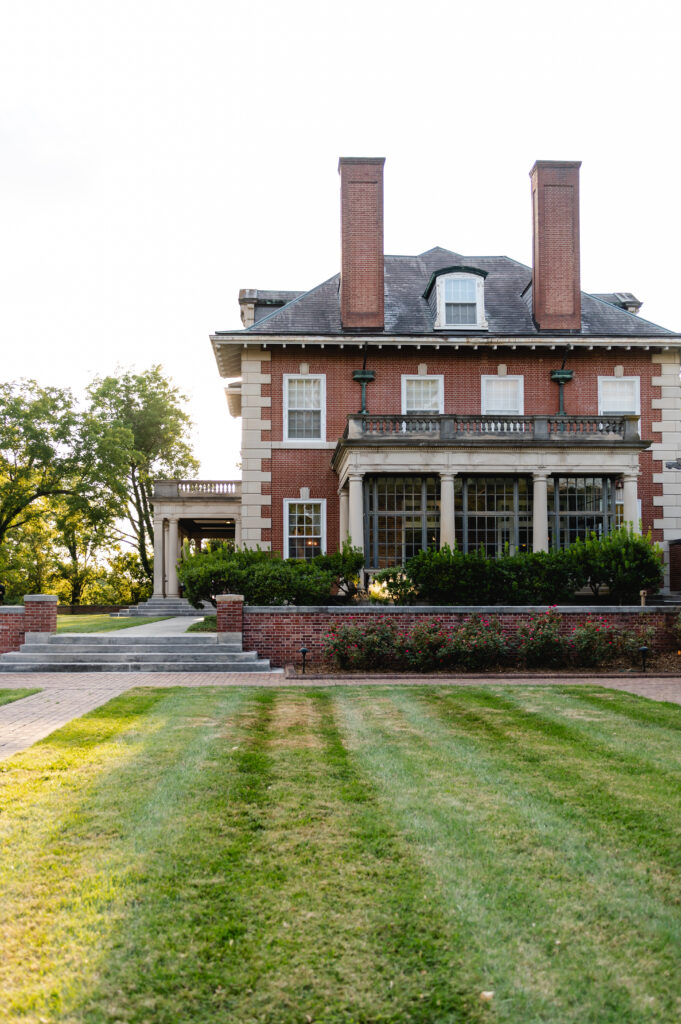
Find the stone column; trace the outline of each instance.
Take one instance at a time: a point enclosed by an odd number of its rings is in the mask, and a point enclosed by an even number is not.
[[[348,538],[349,522],[349,495],[347,487],[343,487],[339,492],[339,546],[342,546]]]
[[[440,547],[448,546],[454,549],[455,541],[454,478],[455,474],[447,472],[440,474]]]
[[[363,482],[362,474],[350,474],[349,479],[349,537],[352,545],[357,548],[364,549]]]
[[[548,522],[547,499],[547,474],[541,471],[533,473],[533,551],[548,551]]]
[[[164,564],[164,534],[165,524],[163,518],[159,517],[154,517],[154,574],[153,597],[163,597]]]
[[[242,544],[242,540],[241,535],[242,532],[241,527],[241,515],[239,511],[239,514],[235,516],[235,538],[234,540],[235,548],[241,548]]]
[[[631,473],[623,475],[623,525],[632,528],[635,532],[639,532],[638,495],[637,487],[638,473]]]
[[[179,597],[179,590],[177,574],[177,563],[179,556],[179,542],[178,521],[177,517],[170,517],[168,521],[168,543],[166,555],[167,561],[167,597],[174,598]]]

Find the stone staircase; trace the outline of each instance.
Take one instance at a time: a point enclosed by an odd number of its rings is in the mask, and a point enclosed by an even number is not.
[[[51,635],[39,634],[37,639],[24,643],[19,651],[0,655],[0,673],[21,672],[270,672],[270,662],[259,658],[256,652],[243,652],[240,642],[218,642],[215,635],[144,636],[126,637],[124,630],[114,634]]]
[[[119,617],[158,616],[189,616],[200,617],[206,614],[215,614],[215,609],[207,604],[203,609],[198,610],[192,606],[186,598],[153,596],[147,600],[137,605],[128,607],[115,614]]]

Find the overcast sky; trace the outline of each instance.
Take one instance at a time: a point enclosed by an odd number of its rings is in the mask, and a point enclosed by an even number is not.
[[[418,253],[438,244],[470,256],[500,254],[531,262],[530,169],[535,159],[581,159],[582,287],[588,291],[632,290],[643,302],[642,316],[679,331],[679,238],[681,226],[678,60],[681,10],[674,2],[617,0],[433,2],[219,0],[0,0],[0,341],[4,379],[26,376],[81,392],[93,376],[160,363],[188,396],[202,477],[232,478],[237,475],[240,423],[230,418],[208,337],[213,330],[239,328],[239,287],[308,289],[339,270],[339,156],[385,156],[385,252]]]

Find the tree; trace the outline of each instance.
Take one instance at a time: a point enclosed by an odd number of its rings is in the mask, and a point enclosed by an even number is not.
[[[186,437],[191,427],[191,420],[184,410],[187,399],[163,374],[162,367],[157,365],[140,374],[128,373],[96,379],[89,389],[91,415],[98,421],[104,434],[115,429],[125,436],[125,447],[122,453],[125,463],[124,475],[118,480],[125,492],[127,504],[127,519],[131,532],[122,534],[126,539],[134,541],[145,575],[152,577],[151,555],[154,535],[153,524],[152,491],[154,477],[186,475],[197,470],[198,466]]]
[[[69,496],[83,507],[100,505],[105,496],[109,504],[122,489],[115,484],[122,474],[122,451],[128,440],[121,425],[107,423],[77,410],[69,389],[42,388],[33,380],[0,384],[0,548],[9,530],[17,530],[46,509],[45,501]]]

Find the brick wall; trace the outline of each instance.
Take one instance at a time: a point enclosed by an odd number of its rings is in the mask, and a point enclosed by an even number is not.
[[[344,608],[312,607],[255,608],[246,606],[244,610],[243,631],[243,650],[256,650],[261,657],[268,658],[274,667],[280,667],[289,663],[301,663],[300,648],[305,645],[309,652],[308,658],[311,663],[320,661],[324,635],[332,625],[352,621],[358,624],[380,616],[393,617],[401,627],[410,628],[420,621],[437,617],[450,627],[458,626],[476,612],[497,616],[503,627],[511,631],[546,608],[516,608],[512,609],[486,608],[452,610],[440,607],[407,608],[384,606],[360,606]],[[557,610],[562,619],[562,629],[566,634],[592,614],[603,617],[607,623],[624,628],[632,628],[641,624],[655,629],[655,647],[660,650],[671,650],[677,645],[668,631],[679,610],[665,611],[658,609],[562,608]]]
[[[24,642],[25,634],[29,632],[45,632],[52,633],[56,632],[57,612],[57,597],[50,595],[26,595],[24,599],[24,606],[14,606],[0,607],[0,653],[11,651],[17,651]]]
[[[360,385],[352,380],[352,371],[362,367],[361,348],[329,349],[273,348],[271,362],[271,431],[265,432],[274,444],[283,442],[283,373],[300,373],[301,364],[306,364],[311,374],[326,374],[326,448],[304,447],[274,447],[271,454],[272,484],[263,484],[263,493],[270,493],[272,503],[263,508],[263,516],[271,516],[272,528],[263,539],[272,541],[272,550],[283,551],[283,499],[299,497],[301,487],[309,487],[311,499],[327,499],[327,549],[334,550],[338,543],[338,481],[330,466],[333,446],[345,429],[348,414],[358,413],[361,404]],[[552,414],[558,411],[558,387],[550,379],[550,370],[560,367],[564,356],[561,350],[534,352],[506,349],[496,351],[456,352],[427,348],[370,349],[367,366],[376,371],[376,380],[367,386],[367,406],[370,413],[387,414],[401,412],[401,375],[418,373],[419,365],[426,364],[428,374],[443,374],[445,414],[480,414],[480,376],[496,375],[499,364],[505,364],[509,375],[524,375],[525,414],[529,415]],[[652,364],[651,353],[601,350],[569,352],[567,367],[574,370],[574,378],[564,389],[566,414],[595,415],[598,411],[598,376],[613,376],[615,366],[622,365],[624,376],[640,377],[641,411],[640,434],[644,439],[655,440],[651,425],[659,414],[652,409],[652,398],[660,398],[661,388],[651,385],[660,368]],[[653,472],[660,473],[663,466],[648,451],[640,454],[639,496],[642,500],[643,531],[650,529],[659,510],[653,506],[653,496],[662,494],[662,483],[653,483]],[[662,539],[660,530],[653,532],[654,539]]]

